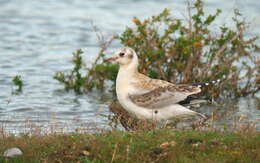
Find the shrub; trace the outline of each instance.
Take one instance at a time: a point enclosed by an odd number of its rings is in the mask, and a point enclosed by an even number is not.
[[[68,90],[72,89],[77,93],[82,93],[82,89],[84,86],[86,81],[86,77],[82,76],[80,72],[84,65],[81,54],[83,54],[83,51],[80,49],[73,53],[73,57],[72,61],[74,66],[73,69],[66,73],[62,72],[58,72],[54,75],[54,79],[55,79],[64,84],[65,85],[65,89]]]
[[[218,27],[218,30],[212,30],[211,26],[221,12],[218,8],[214,15],[205,15],[202,0],[197,0],[192,6],[188,4],[188,17],[187,21],[177,19],[172,17],[169,10],[165,9],[162,13],[142,21],[135,17],[132,21],[136,25],[133,28],[129,27],[120,35],[114,38],[121,40],[122,45],[132,47],[137,53],[139,57],[139,71],[153,78],[157,78],[169,81],[175,83],[188,83],[205,82],[218,79],[224,80],[217,86],[207,88],[207,92],[212,96],[217,96],[222,95],[232,97],[243,96],[256,93],[260,89],[259,84],[259,65],[253,55],[254,52],[259,51],[259,47],[256,42],[257,37],[247,38],[244,33],[248,26],[241,14],[238,10],[234,10],[234,14],[233,21],[235,28],[228,27],[224,25]],[[79,86],[87,90],[92,90],[92,88],[103,89],[106,81],[113,81],[112,90],[114,90],[116,75],[118,70],[118,66],[104,62],[104,47],[93,65],[87,71],[86,75],[82,77],[77,73],[73,75],[64,76],[62,72],[57,73],[55,78],[64,84],[67,89],[72,88],[77,92]],[[76,73],[73,69],[71,74]],[[79,76],[81,81],[77,82],[79,78]]]
[[[24,84],[20,75],[15,75],[17,76],[14,76],[12,80],[13,84],[18,88],[14,89],[16,90],[12,92],[14,94],[22,92],[23,86]]]

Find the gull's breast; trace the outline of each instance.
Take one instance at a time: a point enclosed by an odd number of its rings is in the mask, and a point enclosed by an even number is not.
[[[152,110],[141,107],[138,106],[133,103],[129,98],[129,94],[136,91],[134,87],[133,88],[130,84],[122,83],[118,82],[116,88],[117,97],[119,102],[122,106],[125,109],[132,114],[133,114],[139,118],[142,119],[149,119],[151,118]]]

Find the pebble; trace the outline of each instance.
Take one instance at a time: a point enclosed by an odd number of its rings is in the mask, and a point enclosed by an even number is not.
[[[169,141],[171,142],[166,142],[161,144],[160,147],[164,149],[169,147],[172,146],[172,147],[176,145],[176,142],[174,141]]]
[[[84,150],[83,152],[82,150],[82,154],[85,156],[90,156],[90,152]]]
[[[14,147],[14,148],[7,149],[4,153],[4,155],[2,156],[6,157],[10,157],[19,156],[23,154],[23,152],[18,148]]]

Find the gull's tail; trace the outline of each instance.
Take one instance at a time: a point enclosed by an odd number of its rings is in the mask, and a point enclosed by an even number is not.
[[[219,80],[213,80],[208,82],[196,83],[195,83],[191,85],[196,86],[200,88],[201,88],[212,85],[215,85],[221,82],[223,80],[217,79]]]
[[[195,95],[191,95],[189,96],[185,99],[184,100],[179,102],[178,104],[188,107],[192,106],[193,107],[197,107],[201,106],[198,104],[204,103],[207,101],[205,100],[200,99]],[[190,84],[199,88],[201,88],[212,85],[215,85],[221,82],[223,80],[217,79],[219,80],[214,80],[207,82],[198,83]]]
[[[206,100],[198,98],[196,95],[192,95],[188,96],[185,100],[179,102],[178,104],[179,104],[189,109],[191,107],[200,107],[200,104],[207,102]],[[207,86],[219,84],[222,80],[226,77],[223,77],[223,79],[213,80],[208,82],[196,83],[192,84],[193,86],[197,86],[198,88],[202,88]],[[199,115],[200,116],[204,119],[206,119],[206,116],[200,113],[195,112],[194,111],[195,115]]]

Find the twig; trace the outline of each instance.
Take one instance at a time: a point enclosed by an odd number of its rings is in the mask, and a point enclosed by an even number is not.
[[[210,60],[207,64],[206,68],[204,72],[204,76],[203,74],[204,77],[206,72],[207,73],[209,68],[210,68],[211,65],[215,57],[216,57],[222,53],[223,53],[225,49],[226,49],[228,44],[233,41],[237,39],[239,36],[240,35],[235,35],[232,39],[228,41],[223,45],[222,46],[215,54]]]
[[[101,48],[99,51],[97,56],[91,66],[91,68],[87,68],[88,72],[92,71],[95,67],[95,66],[100,59],[103,55],[103,54],[111,44],[113,41],[115,37],[114,36],[108,39],[105,39],[104,35],[100,31],[97,27],[97,26],[94,25],[92,21],[91,24],[95,33],[96,33],[97,38],[99,43],[99,47]],[[89,76],[92,74],[88,73],[86,79],[87,79],[86,83],[90,83],[91,80],[94,80]]]
[[[91,22],[92,27],[95,33],[98,40],[99,45],[101,48],[96,59],[95,60],[92,65],[93,65],[97,64],[98,60],[102,57],[102,55],[107,49],[114,39],[115,38],[114,36],[108,39],[105,39],[104,34],[98,29],[99,28],[92,23],[94,22]]]
[[[114,150],[111,161],[111,163],[113,162],[115,157],[118,144],[116,144]]]
[[[192,25],[192,21],[191,10],[191,6],[190,1],[187,1],[188,18],[189,28],[189,32],[190,38],[192,36],[192,32],[193,30]]]

